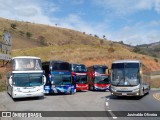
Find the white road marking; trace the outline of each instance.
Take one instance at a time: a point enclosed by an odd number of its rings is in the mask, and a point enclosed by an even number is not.
[[[109,98],[106,99],[109,100]]]
[[[106,102],[106,106],[109,106],[108,102]]]
[[[113,113],[111,110],[108,110],[111,115],[113,119],[117,119],[117,118]]]
[[[117,117],[113,117],[113,119],[117,119]]]

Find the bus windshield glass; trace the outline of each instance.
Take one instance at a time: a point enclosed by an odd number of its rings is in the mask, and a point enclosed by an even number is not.
[[[73,72],[86,72],[87,70],[85,66],[86,65],[79,65],[73,64],[72,69]]]
[[[52,67],[52,71],[70,71],[70,64],[68,63],[62,62],[64,63],[53,63]]]
[[[111,84],[116,85],[121,85],[123,86],[128,85],[132,86],[131,85],[135,86],[133,85],[138,85],[140,80],[139,79],[139,63],[116,63],[112,64],[112,75]]]
[[[42,81],[43,83],[42,78],[43,74],[41,73],[15,73],[13,76],[13,85],[19,87],[28,87],[39,86],[43,84]]]
[[[55,85],[66,85],[71,84],[71,75],[52,75],[52,80],[53,80]]]
[[[40,59],[25,58],[15,58],[17,59],[13,59],[13,64],[12,62],[13,66],[13,69],[19,71],[35,70],[42,70],[41,61]]]
[[[80,76],[76,76],[76,83],[79,84],[87,84],[87,76],[82,75]]]
[[[108,76],[95,76],[95,83],[98,84],[108,84],[109,83],[108,78]]]
[[[108,68],[104,67],[97,67],[95,68],[95,72],[96,72],[100,74],[106,74],[106,69]]]

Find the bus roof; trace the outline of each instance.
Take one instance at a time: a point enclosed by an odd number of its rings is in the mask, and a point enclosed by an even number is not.
[[[28,58],[37,59],[41,59],[39,57],[31,56],[16,56],[18,57],[14,57],[11,59],[23,58]]]
[[[73,65],[83,65],[86,66],[84,64],[74,63],[70,63]]]
[[[66,63],[71,64],[69,62],[58,60],[48,60],[50,61],[46,61],[42,62],[42,64],[46,64],[57,63]]]
[[[91,67],[95,68],[100,67],[107,67],[108,69],[108,66],[104,65],[94,65],[90,66],[87,68]]]
[[[117,60],[113,62],[112,61],[112,65],[114,63],[140,63],[140,60]]]

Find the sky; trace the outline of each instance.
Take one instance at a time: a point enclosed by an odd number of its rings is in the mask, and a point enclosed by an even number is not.
[[[134,45],[146,44],[160,41],[160,0],[0,0],[0,17],[15,20],[23,21],[27,21],[35,23],[46,24],[52,26],[56,26],[64,28],[67,28],[90,34],[99,36],[102,39],[105,34],[106,39],[114,41],[122,41],[127,44]]]

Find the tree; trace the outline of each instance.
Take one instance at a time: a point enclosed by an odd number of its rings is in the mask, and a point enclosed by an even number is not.
[[[118,42],[121,44],[124,44],[123,41]]]
[[[94,37],[99,38],[97,35],[94,35]]]
[[[103,35],[103,39],[107,39],[105,37],[107,36]]]

